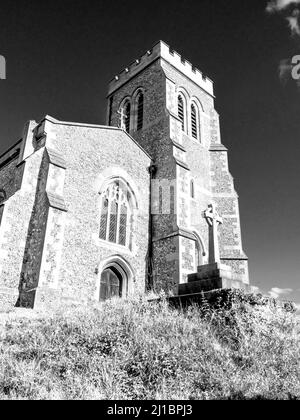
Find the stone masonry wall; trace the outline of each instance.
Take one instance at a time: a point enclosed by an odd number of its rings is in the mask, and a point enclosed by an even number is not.
[[[21,169],[16,169],[16,183],[19,187],[16,192],[7,199],[4,204],[2,218],[0,228],[0,306],[10,307],[15,305],[18,299],[22,265],[24,256],[29,224],[35,199],[37,181],[43,154],[42,150],[33,155],[21,164],[23,176],[21,178],[18,172]]]
[[[214,108],[214,98],[162,59],[162,67],[167,78],[168,101],[170,111],[177,114],[177,93],[181,92],[185,96],[187,109],[187,119],[186,124],[190,131],[189,111],[190,103],[194,98],[200,106],[200,139],[195,141],[190,134],[182,133],[182,139],[175,142],[181,144],[180,153],[176,150],[174,155],[186,164],[189,172],[181,168],[177,172],[178,188],[177,192],[178,206],[178,226],[196,233],[200,238],[205,263],[208,257],[207,253],[208,247],[208,225],[202,215],[207,206],[213,202],[217,204],[219,213],[223,216],[224,222],[220,229],[220,250],[222,262],[232,267],[236,277],[248,283],[248,273],[247,258],[243,251],[242,245],[238,203],[238,198],[234,189],[233,180],[228,168],[227,150],[221,143],[219,116]],[[180,281],[185,282],[188,274],[197,269],[197,262],[195,246],[195,242],[183,237],[180,242]],[[194,181],[195,195],[194,199],[186,193],[185,189],[190,189],[190,181]]]
[[[46,146],[60,154],[66,162],[66,172],[64,185],[63,198],[66,208],[65,223],[61,255],[61,261],[56,290],[48,288],[46,283],[38,292],[40,296],[39,300],[47,300],[45,296],[56,296],[53,300],[71,300],[87,302],[91,300],[99,299],[98,293],[101,273],[101,264],[112,257],[118,256],[128,263],[134,273],[132,288],[135,292],[145,290],[148,246],[149,203],[150,183],[148,169],[152,161],[127,134],[117,129],[54,123],[47,123],[47,134]],[[132,251],[124,247],[99,240],[101,197],[100,199],[101,186],[104,180],[114,176],[122,176],[132,186],[138,202],[138,210],[134,220],[134,238]],[[47,264],[52,264],[50,253]]]
[[[154,242],[154,254],[153,258],[154,270],[154,292],[159,293],[163,290],[166,294],[172,293],[176,294],[177,292],[178,279],[179,267],[179,239],[178,235],[172,235],[171,237],[160,240]]]
[[[46,226],[49,208],[47,201],[46,191],[46,187],[49,165],[48,159],[45,149],[43,152],[43,157],[38,176],[38,180],[35,200],[28,228],[23,262],[21,275],[20,292],[20,305],[23,307],[33,307],[34,305],[35,291],[39,282],[41,261],[43,252]]]
[[[179,253],[179,245],[178,238],[168,237],[178,230],[177,223],[177,205],[171,203],[172,187],[176,198],[177,183],[176,178],[176,163],[173,156],[173,146],[170,136],[170,116],[166,106],[167,89],[165,75],[161,67],[161,63],[159,59],[130,80],[113,94],[111,108],[111,125],[118,125],[120,117],[117,112],[125,97],[134,98],[134,93],[140,88],[144,93],[144,116],[143,129],[138,132],[134,124],[131,133],[134,138],[151,156],[156,169],[152,186],[152,229],[153,245],[154,285],[156,291],[161,288],[174,290],[174,284],[178,283],[179,275],[179,267],[175,260],[169,261],[170,255],[174,256],[174,252],[170,252],[170,247],[177,247],[177,257]],[[134,114],[134,100],[132,104]],[[162,191],[162,198],[158,197]],[[168,268],[166,271],[166,263]]]
[[[170,268],[174,282],[185,282],[189,274],[197,270],[197,263],[200,259],[205,263],[208,258],[208,225],[202,214],[208,205],[215,201],[218,206],[220,214],[224,215],[224,224],[220,230],[221,255],[223,260],[234,268],[237,274],[247,277],[246,258],[242,250],[237,197],[233,185],[233,181],[228,169],[226,150],[221,144],[219,117],[214,108],[214,97],[184,75],[163,59],[159,59],[129,80],[111,95],[109,112],[111,125],[118,125],[120,118],[118,112],[124,98],[133,98],[138,88],[144,91],[144,128],[137,133],[133,124],[131,128],[131,134],[151,156],[156,166],[155,180],[161,182],[169,181],[175,188],[176,205],[174,213],[165,209],[170,208],[169,197],[164,196],[163,204],[159,203],[159,196],[153,200],[160,210],[152,215],[153,225],[154,252],[157,263],[155,274],[157,285],[170,284],[169,277],[159,265],[169,257],[169,236],[173,234],[178,236],[178,273],[174,268]],[[192,99],[199,103],[200,119],[200,140],[194,140],[190,134],[181,133],[181,126],[177,116],[177,98],[179,92],[183,92],[189,109]],[[190,191],[191,181],[195,182],[195,196],[191,198]],[[186,237],[179,232],[183,229],[189,232]],[[201,258],[196,256],[197,252],[202,253]],[[227,209],[235,204],[231,212]],[[212,154],[211,145],[216,148]],[[200,244],[195,242],[200,238]],[[134,113],[134,101],[132,107]],[[196,235],[193,239],[193,231]],[[200,250],[196,251],[197,245]]]
[[[174,152],[174,157],[187,167],[177,166],[177,198],[178,202],[177,217],[177,224],[180,229],[184,229],[189,232],[186,236],[182,232],[179,242],[180,249],[179,256],[180,263],[179,264],[180,273],[179,282],[183,283],[187,281],[187,276],[197,270],[198,261],[202,259],[204,253],[208,248],[208,230],[206,221],[202,217],[203,212],[211,201],[210,155],[209,150],[211,138],[210,119],[211,110],[214,106],[214,98],[162,59],[162,67],[167,78],[168,95],[167,100],[169,110],[172,114],[171,119],[174,119],[173,114],[177,115],[177,98],[179,92],[183,92],[186,99],[186,104],[187,120],[185,126],[190,128],[190,122],[188,117],[190,104],[192,100],[197,100],[199,110],[200,128],[199,139],[193,139],[190,133],[182,132],[180,121],[176,126],[174,139],[175,143]],[[191,184],[192,180],[194,184],[195,194],[193,198],[191,195]],[[197,245],[196,240],[196,236],[192,237],[194,232],[201,239],[201,243]],[[196,256],[197,252],[201,252],[201,257]],[[196,250],[198,245],[199,251]]]
[[[242,245],[240,221],[238,201],[238,197],[234,187],[233,177],[229,174],[227,151],[215,150],[211,152],[211,165],[212,187],[212,192],[214,201],[217,205],[219,213],[222,215],[223,223],[220,228],[219,236],[220,238],[220,254],[222,262],[227,265],[232,267],[234,275],[245,283],[249,283],[248,264],[247,257],[243,251]]]

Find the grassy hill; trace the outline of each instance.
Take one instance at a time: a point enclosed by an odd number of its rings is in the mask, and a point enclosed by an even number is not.
[[[238,301],[229,309],[218,308],[211,310],[207,304],[200,309],[195,307],[182,311],[170,308],[164,299],[158,303],[149,303],[144,297],[126,301],[118,300],[105,303],[102,307],[69,309],[52,315],[29,312],[18,314],[0,315],[0,399],[202,399],[300,399],[300,367],[299,363],[300,335],[299,318],[283,309],[266,306],[254,306]]]

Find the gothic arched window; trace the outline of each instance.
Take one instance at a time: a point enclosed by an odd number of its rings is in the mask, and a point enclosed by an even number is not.
[[[100,239],[113,243],[131,248],[132,222],[132,216],[131,195],[125,184],[119,181],[111,183],[102,195],[100,225]]]
[[[191,131],[192,137],[196,139],[197,141],[199,138],[199,115],[197,107],[194,103],[191,106]]]
[[[181,122],[182,126],[182,131],[185,131],[185,103],[182,95],[180,94],[178,97],[178,116]]]
[[[137,101],[136,99],[137,107],[137,130],[141,130],[143,128],[144,112],[144,96],[143,92],[140,91],[137,96]]]

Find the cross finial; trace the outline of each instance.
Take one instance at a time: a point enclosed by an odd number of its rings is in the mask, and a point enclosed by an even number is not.
[[[210,204],[208,207],[208,209],[204,212],[204,216],[210,226],[213,226],[214,222],[218,224],[223,224],[223,219],[219,215],[214,204]]]

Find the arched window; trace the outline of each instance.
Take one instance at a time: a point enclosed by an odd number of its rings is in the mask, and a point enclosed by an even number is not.
[[[141,130],[143,128],[144,112],[144,96],[143,92],[140,91],[137,96],[137,101],[136,99],[137,107],[137,130]]]
[[[185,103],[183,98],[182,95],[179,95],[178,98],[178,116],[181,122],[182,126],[182,131],[185,131]]]
[[[197,107],[194,103],[191,106],[191,131],[192,137],[196,139],[197,141],[199,138],[199,115]]]
[[[131,248],[132,220],[131,195],[126,185],[120,181],[116,181],[111,183],[102,195],[100,225],[100,239],[113,243]]]
[[[195,196],[195,185],[193,180],[191,180],[190,185],[190,192],[191,198],[193,198],[194,200]]]

